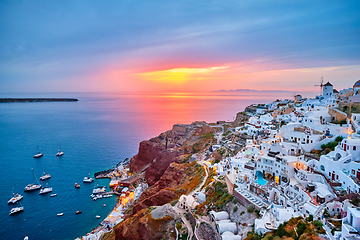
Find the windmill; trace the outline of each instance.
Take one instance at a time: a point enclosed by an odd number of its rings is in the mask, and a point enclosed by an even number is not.
[[[320,95],[322,95],[323,87],[324,86],[323,81],[323,75],[320,80],[320,85],[313,85],[316,86],[320,86]]]

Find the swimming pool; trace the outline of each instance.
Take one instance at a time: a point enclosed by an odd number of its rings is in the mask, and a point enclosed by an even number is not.
[[[257,183],[261,185],[264,185],[268,182],[267,181],[263,179],[263,175],[262,172],[258,171],[256,173],[257,180],[255,180],[255,183]]]

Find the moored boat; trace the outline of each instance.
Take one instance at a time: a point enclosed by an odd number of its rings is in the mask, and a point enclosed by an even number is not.
[[[57,152],[56,156],[61,156],[65,153],[63,152],[62,152],[59,148],[58,154]]]
[[[41,189],[42,186],[39,184],[29,184],[25,187],[24,191],[26,191],[24,192],[37,190]]]
[[[57,216],[63,216],[65,214],[63,213],[58,213]]]
[[[16,208],[12,208],[10,211],[9,215],[11,215],[24,211],[24,207],[14,207]]]
[[[47,187],[40,189],[39,195],[40,194],[45,194],[51,192],[52,192],[52,187]]]
[[[100,216],[98,215],[95,216],[97,217],[95,218],[100,219]]]
[[[83,212],[81,211],[76,211],[76,214],[81,214]]]
[[[33,156],[35,158],[39,158],[43,156],[43,154],[39,152],[36,152],[38,153]]]
[[[54,197],[58,195],[55,193],[50,195],[52,196],[50,197]]]
[[[41,178],[40,176],[40,180],[46,180],[52,177],[51,176],[50,174],[45,174],[45,171],[44,174]]]
[[[12,197],[8,202],[8,204],[13,204],[19,201],[23,198],[23,196],[17,193],[17,194]]]
[[[84,177],[83,182],[85,183],[89,183],[93,182],[94,179],[90,177]]]
[[[106,191],[106,187],[104,186],[105,187],[100,188],[102,187],[98,187],[97,189],[93,189],[93,194],[101,193],[105,193]]]
[[[80,188],[80,185],[77,183],[75,183],[75,188]]]

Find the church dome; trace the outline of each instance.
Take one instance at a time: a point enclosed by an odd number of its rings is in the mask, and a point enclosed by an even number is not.
[[[353,88],[358,87],[356,88],[360,88],[360,80],[359,80],[356,82],[355,83],[353,86]]]

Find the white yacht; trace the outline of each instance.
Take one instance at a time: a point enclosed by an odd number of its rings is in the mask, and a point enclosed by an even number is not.
[[[24,190],[25,192],[30,191],[37,190],[41,188],[42,186],[39,184],[28,184],[25,188]]]
[[[23,198],[23,196],[17,193],[17,194],[12,197],[8,202],[8,204],[13,204],[19,201]]]
[[[90,183],[94,181],[94,179],[90,177],[84,177],[83,182],[86,183]]]
[[[38,153],[33,156],[35,158],[39,158],[43,156],[43,154],[39,152],[36,152]]]
[[[18,213],[24,211],[24,207],[14,207],[16,208],[12,208],[9,214],[10,215]]]
[[[63,216],[64,213],[58,213],[57,216]]]
[[[51,176],[50,174],[45,174],[45,171],[44,174],[41,178],[40,176],[40,180],[46,180],[52,177]]]
[[[105,193],[106,191],[106,187],[101,187],[103,188],[98,187],[97,189],[93,189],[93,194],[101,193]]]
[[[50,195],[52,196],[50,197],[54,197],[58,195],[55,193]]]
[[[52,187],[44,187],[46,188],[42,188],[39,193],[40,194],[45,194],[51,192],[52,192]]]

